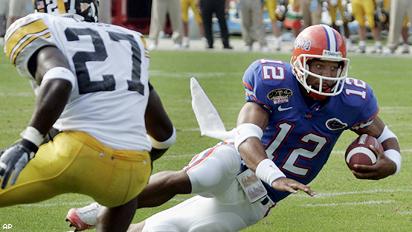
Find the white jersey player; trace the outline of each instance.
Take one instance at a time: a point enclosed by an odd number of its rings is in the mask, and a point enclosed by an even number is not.
[[[21,134],[21,140],[11,146],[2,153],[0,159],[0,207],[41,201],[62,193],[73,192],[89,195],[101,204],[108,207],[107,212],[102,214],[101,223],[97,228],[102,231],[126,230],[134,214],[137,196],[147,183],[151,172],[151,161],[149,152],[153,151],[154,156],[161,154],[175,141],[175,132],[156,92],[150,84],[148,79],[149,57],[141,34],[118,26],[95,23],[97,16],[98,2],[94,0],[35,0],[35,6],[38,12],[19,19],[8,30],[5,37],[5,54],[21,74],[28,77],[32,82],[37,98],[36,108],[28,126]],[[51,141],[43,144],[46,134],[52,129],[59,132]],[[58,14],[69,13],[64,18]]]

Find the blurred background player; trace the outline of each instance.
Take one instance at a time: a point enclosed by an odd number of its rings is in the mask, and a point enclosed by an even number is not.
[[[368,25],[372,33],[373,38],[375,42],[373,49],[370,51],[373,53],[382,53],[382,47],[380,33],[380,29],[375,23],[375,9],[376,9],[374,0],[352,0],[352,13],[355,19],[359,25],[359,29],[358,31],[359,35],[359,39],[358,52],[362,53],[366,53],[366,48],[367,30],[366,26],[365,17],[367,19]]]
[[[182,15],[183,31],[183,42],[182,44],[184,48],[189,48],[190,44],[189,27],[189,9],[191,9],[195,20],[198,26],[200,38],[205,41],[204,34],[204,29],[199,7],[199,1],[197,0],[181,0]]]
[[[33,8],[32,0],[9,0],[9,9],[7,23],[7,28],[15,21],[20,18],[27,15],[27,14],[32,13],[34,9]]]
[[[393,54],[398,46],[400,38],[402,36],[403,46],[401,53],[405,54],[409,53],[409,42],[408,44],[409,31],[408,22],[412,25],[412,1],[408,0],[391,0],[389,27],[389,31],[387,45],[385,52],[387,54]]]
[[[8,13],[8,4],[9,0],[0,0],[0,46],[4,45],[3,44],[3,38],[5,34],[6,30],[7,21]]]
[[[264,52],[268,52],[270,50],[267,46],[266,36],[265,29],[263,23],[263,8],[261,0],[238,0],[239,4],[240,15],[241,23],[242,37],[244,41],[248,51],[252,51],[254,42],[258,42],[260,47],[260,51]]]
[[[230,44],[229,39],[229,33],[227,24],[226,19],[227,13],[228,15],[229,0],[199,0],[200,4],[201,14],[204,27],[205,37],[207,41],[207,49],[214,49],[214,37],[212,28],[213,22],[213,15],[217,18],[220,31],[220,36],[222,41],[223,49],[234,49]]]
[[[112,0],[100,0],[99,5],[99,22],[108,23],[106,24],[111,24],[112,20],[112,14],[111,16],[112,8]]]
[[[303,22],[303,28],[320,23],[321,17],[322,7],[321,0],[295,0],[293,1],[298,1],[300,12],[302,16]]]
[[[282,22],[285,18],[286,13],[287,5],[286,1],[282,1],[279,5],[277,0],[264,0],[264,5],[267,9],[271,24],[272,33],[274,37],[274,47],[275,51],[280,51],[281,47],[282,37],[281,27],[278,23],[279,21]]]
[[[291,29],[294,37],[297,37],[300,32],[302,28],[302,13],[301,13],[299,0],[289,0],[288,3],[287,8],[287,12],[285,17],[284,24],[285,28]]]
[[[355,178],[376,180],[384,178],[399,172],[401,167],[400,149],[396,136],[378,116],[378,104],[371,87],[361,80],[347,77],[349,65],[343,36],[327,25],[314,25],[303,30],[296,39],[290,63],[276,60],[261,59],[252,63],[243,74],[243,82],[245,93],[245,102],[238,116],[237,127],[230,132],[216,131],[214,138],[226,140],[197,154],[186,167],[179,171],[165,171],[152,175],[148,185],[138,198],[140,203],[137,207],[154,207],[162,204],[178,194],[198,194],[173,207],[160,212],[148,218],[144,222],[131,226],[130,231],[171,231],[175,232],[198,231],[239,231],[258,222],[266,216],[277,203],[292,193],[302,191],[313,197],[314,193],[308,185],[318,174],[326,163],[340,135],[347,129],[359,134],[368,134],[377,138],[384,148],[384,152],[373,149],[379,160],[372,166],[359,165],[352,170]],[[86,221],[97,216],[99,210],[96,206],[87,212],[87,207],[73,210],[79,220]],[[214,124],[204,117],[203,125]]]
[[[152,3],[150,24],[149,41],[148,49],[153,50],[157,48],[159,40],[159,36],[160,32],[164,30],[167,14],[169,17],[173,33],[172,34],[172,39],[174,43],[174,48],[179,50],[182,46],[182,42],[183,34],[181,16],[181,11],[180,0],[153,0]]]
[[[43,201],[63,193],[81,193],[91,197],[104,206],[97,224],[97,231],[126,231],[134,215],[137,203],[136,197],[147,183],[151,170],[151,154],[154,159],[175,141],[175,130],[162,106],[160,99],[148,79],[149,58],[144,44],[143,37],[140,33],[116,26],[91,23],[97,21],[98,0],[72,0],[64,1],[35,0],[35,7],[38,13],[31,14],[16,21],[8,29],[5,38],[5,52],[11,63],[16,66],[19,73],[27,77],[31,82],[36,94],[36,106],[28,126],[21,134],[21,139],[0,153],[0,207]]]
[[[331,18],[331,27],[338,31],[341,31],[339,26],[336,24],[337,20],[337,12],[339,12],[339,15],[342,22],[343,34],[345,37],[347,51],[353,51],[352,44],[352,42],[350,38],[350,33],[348,25],[349,21],[346,10],[346,6],[343,5],[342,0],[329,0],[327,2],[328,4],[328,8],[329,14]]]

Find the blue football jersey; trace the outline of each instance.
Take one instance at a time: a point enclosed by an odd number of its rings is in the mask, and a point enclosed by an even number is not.
[[[251,64],[245,72],[243,78],[246,95],[246,101],[256,103],[263,107],[269,114],[269,122],[263,133],[262,142],[266,149],[267,156],[273,161],[288,178],[294,179],[306,185],[313,180],[327,161],[336,142],[344,130],[370,124],[378,111],[377,101],[371,88],[363,81],[351,78],[347,78],[341,94],[331,97],[324,103],[312,100],[304,96],[299,83],[293,73],[291,65],[285,62],[270,60],[258,60]],[[264,183],[272,200],[276,202],[286,197],[289,193],[276,191]]]

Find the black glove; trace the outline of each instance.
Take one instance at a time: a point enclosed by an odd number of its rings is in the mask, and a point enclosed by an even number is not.
[[[10,176],[13,175],[11,179],[11,185],[15,184],[16,181],[20,173],[30,160],[34,158],[36,151],[37,153],[38,148],[35,144],[26,139],[22,139],[19,143],[14,144],[4,151],[5,152],[0,153],[0,180],[2,190],[7,186]]]

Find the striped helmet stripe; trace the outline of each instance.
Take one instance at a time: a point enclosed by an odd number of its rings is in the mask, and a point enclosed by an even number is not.
[[[331,27],[330,27],[326,25],[322,25],[325,31],[327,39],[328,49],[328,50],[333,52],[337,52],[337,41],[336,36]]]

